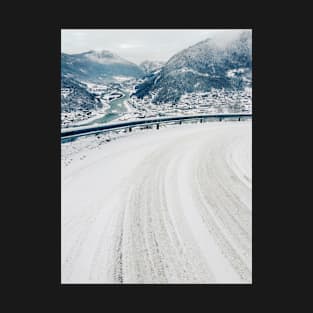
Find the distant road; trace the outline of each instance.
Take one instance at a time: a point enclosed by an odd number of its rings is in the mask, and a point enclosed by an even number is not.
[[[69,166],[62,165],[62,283],[252,283],[252,196],[251,121],[222,123],[218,122],[179,125],[152,131],[136,132],[102,145],[101,140],[94,137],[62,145],[62,149],[76,147],[85,142],[86,146]],[[88,143],[96,140],[96,144],[93,151]]]

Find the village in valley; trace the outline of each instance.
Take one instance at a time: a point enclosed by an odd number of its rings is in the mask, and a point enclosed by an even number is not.
[[[213,114],[220,113],[252,113],[252,88],[248,87],[242,90],[215,89],[213,88],[207,92],[195,92],[183,94],[177,103],[163,103],[157,104],[153,103],[154,92],[149,96],[145,96],[141,99],[133,95],[135,83],[133,79],[123,82],[113,83],[105,85],[87,83],[88,92],[94,95],[102,105],[87,109],[82,107],[78,108],[74,111],[64,109],[61,115],[61,128],[84,125],[110,113],[115,115],[114,121],[120,121],[133,120],[145,118],[162,117],[176,115]],[[61,96],[65,97],[72,91],[66,87],[61,90]],[[116,99],[121,99],[120,103],[112,110],[111,105]]]

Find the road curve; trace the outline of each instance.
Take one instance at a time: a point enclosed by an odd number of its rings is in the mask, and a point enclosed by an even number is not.
[[[155,130],[139,131],[105,144],[103,139],[92,136],[85,142],[93,142],[94,150],[87,147],[78,151],[79,142],[62,144],[62,153],[69,147],[77,150],[76,159],[69,165],[62,160],[61,255],[61,283],[252,283],[252,224],[251,121],[236,122],[231,121],[172,126]]]

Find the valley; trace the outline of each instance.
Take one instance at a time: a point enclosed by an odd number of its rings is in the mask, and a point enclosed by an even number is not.
[[[214,89],[209,92],[196,92],[182,95],[180,102],[175,104],[171,103],[164,103],[156,105],[152,101],[154,97],[145,97],[141,99],[131,95],[131,90],[124,87],[124,89],[112,89],[110,94],[103,93],[99,97],[104,107],[93,110],[87,110],[83,109],[72,112],[66,112],[61,114],[62,128],[80,126],[86,126],[118,121],[134,120],[142,118],[159,117],[178,115],[213,114],[218,113],[252,113],[252,92],[251,87],[241,91],[231,91]],[[100,84],[97,88],[101,88]]]
[[[252,113],[252,59],[251,34],[246,30],[237,39],[222,47],[209,39],[198,43],[176,54],[166,62],[144,60],[139,66],[115,54],[105,50],[101,51],[89,51],[82,53],[70,55],[62,53],[61,60],[61,128],[91,125],[153,117],[180,115],[209,114],[222,113]]]

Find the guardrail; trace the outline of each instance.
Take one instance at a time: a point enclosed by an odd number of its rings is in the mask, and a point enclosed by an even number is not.
[[[106,132],[114,130],[127,129],[131,132],[133,127],[143,126],[156,125],[156,128],[159,129],[159,125],[161,124],[173,122],[179,122],[181,125],[183,121],[198,120],[202,123],[203,122],[210,119],[217,119],[221,121],[228,118],[237,118],[240,122],[241,118],[251,118],[252,114],[233,113],[235,114],[225,114],[203,115],[197,115],[168,117],[147,119],[136,120],[124,122],[112,123],[105,124],[101,125],[84,127],[80,127],[76,129],[66,130],[61,130],[61,139],[66,139],[73,138],[85,135],[98,134],[96,133]]]

